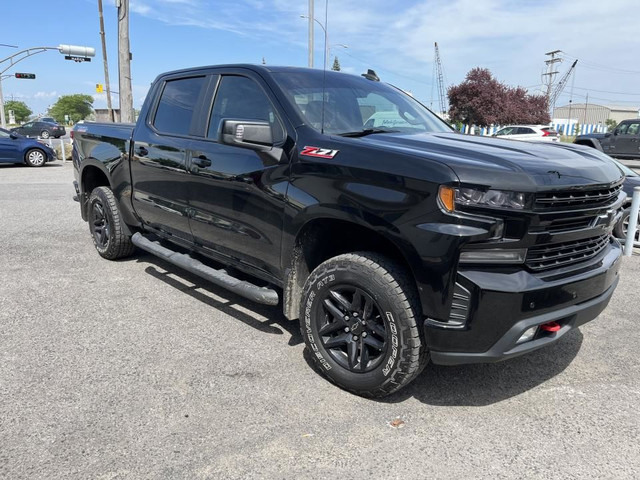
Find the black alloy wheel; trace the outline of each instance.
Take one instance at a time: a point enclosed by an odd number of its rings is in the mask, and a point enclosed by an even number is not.
[[[322,345],[335,361],[344,368],[356,373],[365,373],[377,368],[384,359],[388,342],[387,327],[381,314],[381,310],[371,295],[356,286],[340,285],[329,289],[322,301],[323,316],[318,314],[315,318]]]
[[[110,224],[104,208],[101,202],[97,201],[93,203],[90,222],[91,230],[96,246],[100,248],[107,248],[110,236]]]

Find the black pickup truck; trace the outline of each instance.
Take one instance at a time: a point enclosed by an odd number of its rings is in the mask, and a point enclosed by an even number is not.
[[[595,148],[615,158],[640,158],[640,118],[625,120],[616,126],[612,132],[604,133],[595,133],[576,136],[574,143]]]
[[[364,396],[384,396],[410,383],[430,360],[439,364],[494,362],[529,352],[554,342],[573,329],[597,317],[609,301],[618,281],[620,246],[610,233],[625,197],[620,169],[599,151],[565,144],[538,144],[460,135],[410,96],[369,74],[360,76],[298,68],[234,65],[196,68],[161,74],[153,83],[136,125],[86,123],[75,127],[73,157],[77,197],[98,253],[109,260],[131,255],[138,246],[253,301],[281,306],[287,319],[299,319],[303,338],[321,372],[341,387]]]

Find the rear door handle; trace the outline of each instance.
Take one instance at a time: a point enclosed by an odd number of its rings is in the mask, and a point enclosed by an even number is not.
[[[143,157],[149,154],[148,150],[145,147],[141,146],[140,146],[136,148],[136,154],[139,156]]]
[[[198,156],[193,158],[192,161],[193,164],[201,168],[205,168],[209,166],[211,166],[212,163],[210,159],[209,159],[204,155],[200,155]]]

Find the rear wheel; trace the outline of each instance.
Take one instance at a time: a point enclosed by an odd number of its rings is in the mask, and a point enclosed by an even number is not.
[[[89,227],[95,247],[98,252],[102,257],[112,260],[126,257],[132,254],[135,249],[130,237],[126,232],[127,230],[121,218],[117,203],[112,191],[107,187],[97,187],[92,192],[88,204],[88,215]]]
[[[49,131],[45,130],[43,130],[40,135],[41,138],[46,139],[50,138],[51,135],[50,135]]]
[[[25,155],[25,162],[28,166],[33,167],[41,167],[45,164],[46,160],[46,156],[44,152],[39,149],[35,148],[27,151]]]
[[[381,397],[394,392],[411,382],[420,372],[429,359],[421,329],[419,302],[415,289],[407,274],[400,266],[381,255],[369,252],[358,252],[338,256],[324,262],[311,273],[305,285],[301,307],[300,322],[303,337],[315,363],[330,380],[343,388],[359,395],[370,397]]]

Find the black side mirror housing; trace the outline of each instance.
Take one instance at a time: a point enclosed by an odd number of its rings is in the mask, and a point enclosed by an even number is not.
[[[270,124],[264,121],[223,119],[220,135],[219,143],[262,151],[269,150],[273,147],[273,138]]]
[[[19,136],[14,132],[10,132],[10,138],[14,140],[19,138]]]
[[[613,132],[613,135],[616,136],[620,133],[618,131],[616,128]]]

